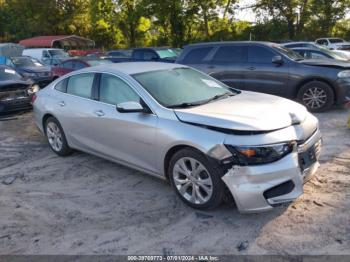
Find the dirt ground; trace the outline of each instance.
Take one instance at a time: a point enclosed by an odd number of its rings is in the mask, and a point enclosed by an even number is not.
[[[157,179],[103,159],[82,153],[74,153],[71,157],[61,158],[50,151],[43,137],[34,126],[32,113],[23,114],[14,119],[0,120],[0,254],[153,254],[157,255],[174,254],[350,254],[350,130],[346,128],[346,120],[349,112],[345,110],[334,110],[318,115],[324,140],[320,169],[315,177],[305,185],[305,194],[294,203],[276,208],[272,211],[258,214],[245,215],[239,214],[234,206],[224,205],[214,211],[196,211],[186,206],[179,200],[166,182]],[[237,246],[242,242],[246,243],[246,249],[238,251]]]

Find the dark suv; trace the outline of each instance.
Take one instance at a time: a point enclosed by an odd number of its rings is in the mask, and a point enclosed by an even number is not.
[[[196,68],[208,74],[234,88],[242,89],[272,94],[298,100],[303,104],[311,111],[317,112],[326,110],[335,104],[339,105],[350,101],[350,63],[341,61],[322,59],[310,59],[306,60],[296,53],[277,44],[265,42],[218,42],[216,43],[203,43],[190,45],[186,46],[181,55],[176,62]]]

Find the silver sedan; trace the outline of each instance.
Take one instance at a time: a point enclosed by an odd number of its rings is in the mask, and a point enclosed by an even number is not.
[[[75,149],[102,157],[168,180],[180,198],[187,204],[195,208],[212,208],[219,205],[226,194],[231,194],[240,212],[254,212],[272,209],[274,205],[295,200],[303,191],[303,185],[317,169],[321,143],[317,119],[302,106],[289,100],[269,95],[233,89],[207,75],[186,66],[166,63],[120,63],[99,66],[76,71],[58,79],[44,89],[39,91],[33,100],[36,123],[39,128],[46,136],[51,149],[60,156],[68,155]]]

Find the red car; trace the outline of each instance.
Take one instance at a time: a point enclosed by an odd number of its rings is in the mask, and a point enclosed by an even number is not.
[[[86,67],[96,66],[99,65],[108,63],[112,63],[111,61],[102,59],[98,59],[80,58],[71,58],[73,59],[68,59],[63,61],[59,64],[56,66],[52,68],[52,72],[53,78],[54,80],[61,76],[76,70],[82,69]]]

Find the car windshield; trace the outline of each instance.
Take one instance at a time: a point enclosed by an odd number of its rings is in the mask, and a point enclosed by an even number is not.
[[[13,70],[8,68],[0,68],[0,81],[13,80],[19,80],[23,78],[17,73]]]
[[[153,71],[131,75],[163,106],[170,108],[195,106],[207,103],[213,100],[219,99],[234,95],[235,95],[239,92],[214,79],[209,76],[189,68],[174,68],[176,69]]]
[[[322,53],[323,51],[326,55],[327,54],[333,58],[339,60],[347,60],[346,58],[330,50],[325,48],[326,49],[322,49]]]
[[[58,49],[54,49],[56,50],[48,50],[48,51],[52,57],[69,57],[68,53],[65,52],[65,51]]]
[[[41,67],[43,66],[39,61],[34,58],[28,57],[14,57],[11,59],[16,68],[17,67]]]
[[[99,66],[97,65],[112,63],[110,60],[90,60],[88,61],[87,61],[90,66]]]
[[[281,46],[276,45],[271,48],[273,48],[277,51],[281,53],[291,59],[295,61],[303,60],[304,58],[296,52],[292,50]]]
[[[160,58],[176,58],[177,56],[177,55],[173,50],[169,49],[162,49],[160,50],[156,50],[156,51]]]
[[[340,43],[344,42],[344,40],[339,38],[335,38],[333,39],[329,39],[329,42],[332,43]]]

